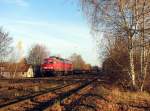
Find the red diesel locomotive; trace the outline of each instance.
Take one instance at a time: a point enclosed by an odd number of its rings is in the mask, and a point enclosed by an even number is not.
[[[72,73],[73,69],[73,65],[71,61],[57,57],[54,56],[44,59],[44,63],[41,65],[42,71],[45,76],[58,75],[65,75],[71,73]]]

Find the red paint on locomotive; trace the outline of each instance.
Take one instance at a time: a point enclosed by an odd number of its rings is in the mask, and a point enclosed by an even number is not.
[[[54,57],[51,57],[44,59],[44,62],[41,66],[43,72],[47,72],[58,73],[64,74],[65,73],[72,72],[73,68],[73,65],[71,61],[57,57],[53,56]]]

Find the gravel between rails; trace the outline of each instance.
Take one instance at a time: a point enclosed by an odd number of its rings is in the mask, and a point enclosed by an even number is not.
[[[16,104],[25,100],[33,98],[37,96],[39,96],[43,94],[57,90],[61,88],[63,88],[71,85],[75,83],[71,83],[69,84],[62,84],[53,88],[51,88],[44,90],[36,92],[30,95],[22,96],[16,98],[12,100],[2,104],[0,104],[0,109],[11,105]]]
[[[78,83],[76,83],[77,84],[79,85],[75,85],[75,83],[72,84],[66,85],[62,87],[62,86],[58,88],[59,87],[52,89],[50,89],[45,91],[41,91],[40,93],[26,97],[21,97],[17,100],[11,101],[10,103],[2,105],[0,107],[2,111],[13,111],[12,106],[13,108],[17,106],[18,106],[18,111],[22,110],[21,111],[25,110],[25,111],[29,110],[34,111],[38,111],[45,109],[50,106],[54,104],[55,102],[55,101],[64,99],[76,92],[83,88],[95,80],[95,79],[93,80],[86,80],[86,82]],[[41,96],[46,94],[49,94],[53,96],[49,98],[48,97],[48,95],[46,95],[47,97],[43,96],[43,97]],[[40,101],[39,97],[40,98],[42,98],[45,97],[45,100],[44,101]],[[20,107],[19,107],[19,103],[21,103]],[[35,104],[35,99],[37,99],[36,102]],[[22,109],[19,108],[22,107],[24,108]],[[13,110],[16,111],[17,111],[17,109]],[[72,86],[74,85],[75,87]],[[26,106],[21,106],[24,105]],[[39,98],[39,102],[38,100]]]
[[[84,96],[83,95],[87,94],[94,89],[94,88],[97,83],[97,79],[95,80],[94,80],[87,84],[83,87],[78,90],[75,91],[77,92],[72,93],[66,97],[62,98],[59,98],[59,108],[57,104],[58,101],[56,101],[56,103],[49,107],[44,110],[45,111],[55,111],[53,110],[58,111],[72,111],[72,110],[74,111],[75,107],[79,105],[79,103],[80,99]]]
[[[90,81],[85,81],[87,82],[83,83],[78,87],[70,90],[69,91],[60,93],[58,96],[50,100],[45,102],[44,104],[38,105],[38,107],[33,108],[27,111],[55,111],[54,109],[50,109],[56,104],[57,104],[58,101],[61,102],[68,98],[74,94],[75,94],[80,91],[86,87],[87,87],[97,80],[98,79],[94,79]],[[59,109],[60,110],[56,110],[57,111],[61,110]]]

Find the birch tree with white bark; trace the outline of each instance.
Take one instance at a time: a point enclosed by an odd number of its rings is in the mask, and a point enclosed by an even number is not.
[[[90,23],[91,23],[92,31],[96,33],[103,33],[110,37],[110,38],[114,40],[119,37],[127,40],[128,41],[126,46],[128,50],[127,50],[129,62],[128,72],[133,88],[138,89],[143,90],[145,79],[147,76],[147,69],[149,64],[150,50],[149,44],[150,40],[150,16],[149,18],[150,12],[150,1],[148,0],[80,0],[81,5],[84,13]],[[135,62],[136,64],[135,57],[136,51],[139,51],[141,60],[140,63],[141,67],[140,72],[136,72],[135,67]],[[115,41],[110,41],[113,42]]]

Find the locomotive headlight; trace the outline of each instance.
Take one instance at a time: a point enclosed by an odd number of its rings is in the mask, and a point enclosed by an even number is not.
[[[44,67],[44,69],[47,69],[47,67]]]

